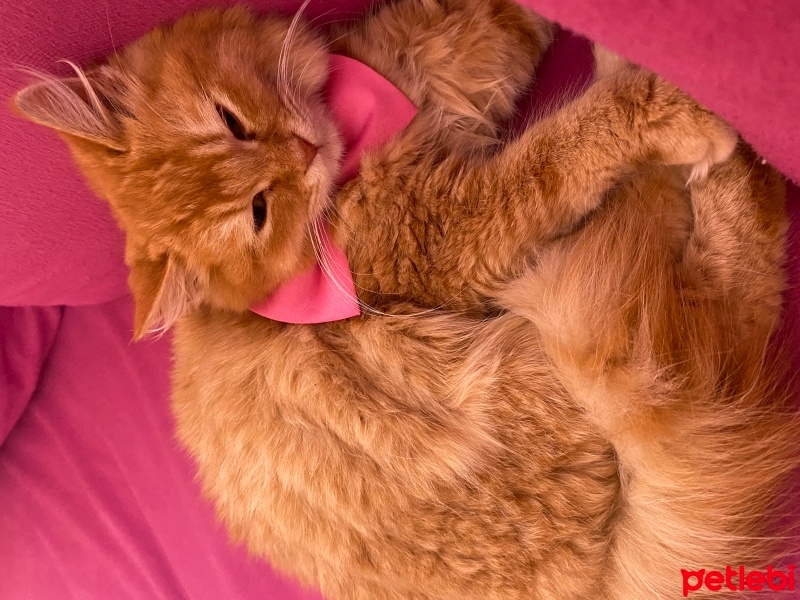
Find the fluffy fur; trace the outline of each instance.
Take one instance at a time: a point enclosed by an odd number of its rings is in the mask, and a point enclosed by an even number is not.
[[[776,563],[788,526],[776,529],[785,485],[797,462],[798,419],[783,385],[786,362],[766,349],[780,315],[786,227],[782,181],[725,124],[665,82],[598,49],[598,78],[583,95],[504,145],[499,135],[552,37],[552,26],[507,0],[399,0],[326,37],[297,19],[253,16],[243,9],[203,12],[156,30],[76,80],[43,80],[20,92],[15,104],[29,119],[62,132],[87,178],[110,203],[127,237],[127,257],[136,304],[136,335],[176,321],[174,399],[179,437],[197,460],[202,486],[234,538],[334,600],[438,599],[643,600],[681,597],[681,570]],[[342,145],[320,98],[329,47],[375,66],[422,109],[406,132],[365,160],[360,176],[332,195]],[[365,314],[359,319],[314,326],[282,325],[251,314],[245,308],[314,259],[313,221],[327,214],[352,266]],[[269,208],[264,229],[253,228],[252,198],[263,191]],[[238,120],[236,136],[220,106]]]

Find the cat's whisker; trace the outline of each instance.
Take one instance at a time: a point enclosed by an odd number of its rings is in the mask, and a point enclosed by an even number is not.
[[[370,293],[379,294],[379,290],[375,290],[359,285],[354,281],[354,286],[359,290]],[[373,273],[364,273],[353,271],[350,273],[355,276],[371,276]],[[323,220],[329,225],[333,226],[332,220],[327,216],[323,216]],[[341,214],[338,210],[334,204],[331,209],[336,211],[338,215]],[[356,232],[349,224],[347,226],[350,231],[354,233]],[[339,222],[344,224],[344,219]],[[383,294],[386,295],[395,295],[393,294]]]
[[[363,246],[363,242],[360,241],[357,236],[358,232],[350,223],[348,223],[339,209],[336,205],[336,203],[331,203],[330,210],[340,217],[340,218],[336,226],[340,226],[346,228],[351,242],[360,246]],[[326,223],[332,227],[334,226],[333,220],[328,215],[324,215],[323,218]],[[371,273],[363,273],[353,272],[354,275],[371,275]],[[358,288],[365,291],[378,292],[375,290],[368,290],[365,288]]]
[[[332,8],[323,12],[312,18],[307,20],[308,25],[311,26],[325,17],[335,12],[335,8]]]
[[[107,23],[108,31],[113,50],[113,54],[117,55],[117,48],[114,37],[112,32],[110,15],[109,12],[109,4],[108,0],[105,0],[104,5],[105,3],[105,14]]]
[[[293,98],[295,103],[294,108],[300,118],[307,122],[311,120],[307,112],[303,107],[301,102],[299,101],[300,93],[300,80],[301,82],[309,65],[316,61],[316,57],[310,55],[304,64],[299,77],[294,78],[296,82],[297,82],[292,89]],[[291,74],[294,77],[294,69]]]
[[[304,64],[298,78],[293,67],[289,80],[284,82],[284,92],[287,98],[287,102],[298,115],[306,121],[311,121],[300,99],[300,86],[308,66],[314,62],[314,57],[309,57]]]
[[[336,290],[345,298],[350,298],[349,292],[343,288],[339,280],[335,275],[331,266],[328,260],[327,248],[316,227],[312,225],[310,229],[314,232],[311,237],[316,257],[325,276],[329,278],[334,285]],[[451,303],[460,297],[461,293],[456,293],[449,299],[435,307],[408,314],[394,314],[381,311],[367,304],[360,299],[356,297],[357,302],[360,308],[371,315],[396,318],[413,318],[435,313],[444,309]],[[363,289],[358,286],[354,283],[357,289]]]
[[[325,276],[334,284],[335,290],[339,293],[342,298],[349,298],[350,294],[342,287],[340,282],[334,275],[325,253],[325,245],[315,224],[309,224],[308,229],[312,243],[316,259]],[[374,309],[361,301],[360,299],[356,298],[358,304],[361,309],[371,314]]]
[[[324,275],[333,283],[336,290],[343,298],[350,298],[350,293],[343,288],[339,279],[335,276],[328,260],[328,256],[326,253],[327,248],[322,239],[317,228],[312,225],[311,228],[312,235],[311,237],[317,259]],[[380,311],[369,305],[356,296],[357,303],[360,309],[369,314],[380,316],[394,316]]]
[[[327,41],[329,47],[337,42],[351,35],[356,32],[360,31],[366,28],[365,24],[360,25],[362,26],[357,27],[353,27],[349,29],[340,35]]]
[[[309,57],[304,64],[298,77],[293,66],[290,74],[289,69],[289,53],[291,49],[291,41],[288,32],[281,50],[281,56],[279,64],[278,91],[285,105],[291,110],[296,113],[298,117],[307,122],[311,120],[301,100],[300,86],[308,66],[314,62],[314,57]],[[329,12],[310,20],[309,25]],[[344,35],[328,42],[329,45],[342,38]],[[353,28],[351,32],[359,29]]]
[[[292,40],[300,24],[303,12],[310,2],[310,0],[305,0],[294,15],[283,41],[279,56],[279,64],[277,81],[278,85],[278,91],[284,102],[292,106],[296,106],[296,100],[293,96],[289,79],[288,64]]]
[[[320,266],[325,276],[329,278],[334,284],[336,291],[344,298],[349,298],[350,294],[344,289],[339,281],[334,275],[327,258],[325,245],[316,227],[313,227],[316,244],[319,248],[318,258]],[[385,314],[364,302],[356,296],[356,300],[358,305],[361,310],[370,314],[378,316],[391,316]]]

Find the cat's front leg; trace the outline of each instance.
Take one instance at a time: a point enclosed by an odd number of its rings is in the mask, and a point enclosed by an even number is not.
[[[460,309],[474,307],[494,295],[497,286],[519,276],[540,246],[571,231],[600,205],[607,191],[646,162],[704,167],[724,160],[736,146],[737,136],[728,126],[677,89],[649,72],[627,68],[593,83],[586,93],[549,117],[536,123],[489,161],[445,156],[427,150],[425,120],[418,120],[386,151],[365,161],[360,178],[342,192],[340,205],[343,224],[338,235],[351,238],[345,243],[363,300],[369,303],[409,298],[422,305]]]
[[[736,146],[738,137],[725,123],[696,103],[678,89],[649,72],[636,69],[626,69],[614,75],[595,82],[584,95],[552,116],[535,124],[493,159],[457,178],[447,171],[447,162],[429,180],[432,187],[441,186],[441,179],[455,182],[433,214],[443,223],[451,224],[435,258],[439,270],[462,270],[463,280],[491,289],[494,283],[515,275],[538,245],[569,232],[598,207],[609,189],[643,163],[652,162],[669,165],[686,165],[701,170],[726,159]],[[470,262],[463,261],[464,254],[480,257]]]

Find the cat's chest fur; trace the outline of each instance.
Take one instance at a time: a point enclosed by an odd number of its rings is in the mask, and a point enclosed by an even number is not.
[[[508,316],[477,327],[462,316],[444,314],[414,319],[368,317],[317,326],[280,325],[253,315],[235,316],[207,309],[180,320],[175,340],[174,404],[179,438],[196,459],[203,487],[234,537],[248,540],[252,549],[305,580],[313,582],[331,559],[342,569],[376,569],[404,581],[429,581],[455,573],[460,587],[488,581],[486,573],[469,572],[478,564],[502,564],[501,571],[491,575],[492,586],[516,585],[514,571],[529,570],[546,555],[557,561],[564,531],[580,530],[581,551],[602,556],[619,488],[613,451],[592,429],[549,372],[530,327]],[[411,543],[417,556],[410,561]]]
[[[496,280],[500,270],[514,271],[511,258],[501,266],[494,261],[484,261],[485,255],[473,247],[478,235],[469,221],[462,218],[465,206],[480,205],[485,191],[475,182],[480,176],[480,162],[473,158],[443,154],[444,149],[425,142],[426,120],[422,118],[384,148],[365,155],[360,175],[338,192],[332,221],[334,238],[345,249],[360,299],[364,304],[382,311],[391,311],[399,304],[410,302],[419,309],[441,309],[459,312],[477,319],[485,318],[494,311],[490,306],[491,290],[486,281]]]

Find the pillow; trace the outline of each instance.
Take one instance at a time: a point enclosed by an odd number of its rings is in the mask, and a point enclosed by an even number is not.
[[[800,2],[781,0],[726,0],[722,2],[700,2],[689,0],[675,0],[668,2],[644,2],[640,0],[519,0],[522,4],[559,23],[658,73],[728,120],[757,151],[796,183],[800,183],[800,146],[796,143],[800,130]]]
[[[56,335],[61,318],[61,307],[0,307],[0,388],[0,447],[21,415],[39,384],[39,377]]]
[[[657,70],[732,121],[766,158],[796,180],[800,180],[800,153],[791,139],[800,128],[800,3],[766,0],[700,4],[686,0],[670,3],[644,3],[634,0],[520,0],[523,4],[599,40],[637,62]],[[103,302],[126,294],[126,270],[122,260],[123,240],[105,204],[91,195],[58,136],[0,109],[0,182],[0,241],[0,305],[77,305]],[[6,101],[30,80],[19,67],[31,67],[57,74],[67,74],[66,66],[55,62],[64,57],[86,65],[137,38],[158,23],[173,20],[191,9],[207,4],[198,0],[143,0],[121,3],[70,0],[69,6],[44,0],[30,0],[24,3],[0,3],[3,35],[0,39],[0,96]],[[370,0],[314,0],[307,9],[309,16],[321,22],[357,16]],[[300,0],[252,0],[255,10],[296,10]]]
[[[131,345],[132,307],[129,297],[95,306],[52,309],[61,314],[57,335],[28,408],[0,449],[0,598],[7,600],[187,600],[322,600],[319,595],[276,573],[266,562],[252,558],[243,546],[231,543],[226,532],[216,519],[211,505],[202,497],[192,460],[176,443],[169,403],[169,337]],[[8,323],[4,316],[41,315],[41,310],[7,309],[0,314],[0,324]],[[0,363],[0,377],[6,365]]]

